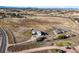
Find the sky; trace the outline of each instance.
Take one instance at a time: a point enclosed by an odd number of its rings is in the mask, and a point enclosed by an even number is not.
[[[25,7],[29,7],[27,6],[32,7],[46,7],[49,6],[47,7],[51,6],[49,7],[55,6],[59,6],[63,7],[64,6],[79,6],[79,0],[0,0],[0,6],[16,6],[21,7],[19,6]]]

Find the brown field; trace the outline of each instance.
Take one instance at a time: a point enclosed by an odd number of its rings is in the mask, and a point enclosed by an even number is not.
[[[51,29],[55,26],[62,26],[71,27],[69,28],[75,27],[74,23],[68,18],[54,17],[33,17],[35,16],[32,17],[28,16],[28,18],[23,19],[25,18],[20,19],[22,18],[13,18],[9,19],[11,18],[8,19],[8,18],[1,20],[0,21],[0,25],[1,27],[5,27],[12,31],[14,35],[16,38],[16,43],[21,42],[23,42],[30,39],[32,35],[31,34],[31,29],[30,31],[31,28],[38,29],[44,31],[49,31],[49,29]]]
[[[35,48],[43,47],[48,48],[44,46],[58,46],[58,48],[61,47],[65,47],[69,46],[74,47],[79,45],[79,16],[78,18],[79,14],[79,10],[52,10],[48,9],[50,10],[45,9],[47,10],[41,9],[28,9],[30,8],[26,9],[28,8],[24,9],[10,9],[6,8],[8,9],[0,9],[0,27],[5,31],[6,37],[9,40],[5,41],[7,42],[6,49],[7,47],[7,51],[5,52],[11,52],[15,53],[14,52],[18,53],[19,52],[23,52],[21,51],[25,52],[25,50],[27,50]],[[51,50],[47,49],[49,50],[38,51],[34,53],[38,53],[37,52],[41,53],[45,52],[46,53],[50,53],[50,51],[54,53],[54,52],[58,52],[60,50],[54,49]],[[36,32],[33,34],[32,32],[33,28]],[[55,31],[56,30],[58,31]]]
[[[37,43],[24,43],[26,44],[17,45],[9,46],[8,49],[9,52],[18,52],[24,50],[35,48],[41,47],[44,46]]]

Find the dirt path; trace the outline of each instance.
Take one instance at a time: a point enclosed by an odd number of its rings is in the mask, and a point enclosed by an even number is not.
[[[20,53],[25,53],[36,52],[45,50],[56,49],[60,49],[66,51],[68,53],[74,53],[76,52],[72,49],[67,49],[64,47],[52,46],[44,46],[46,47],[41,47],[32,49],[20,51]]]

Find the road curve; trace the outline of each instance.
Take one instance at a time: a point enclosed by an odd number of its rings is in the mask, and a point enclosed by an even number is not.
[[[7,42],[6,39],[6,34],[4,30],[0,28],[2,36],[2,41],[0,49],[0,53],[5,53],[6,49]]]

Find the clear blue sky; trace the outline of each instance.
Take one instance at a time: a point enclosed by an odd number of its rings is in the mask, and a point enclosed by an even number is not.
[[[27,7],[28,6],[33,7],[46,6],[79,6],[79,0],[0,0],[0,6],[23,6]]]

